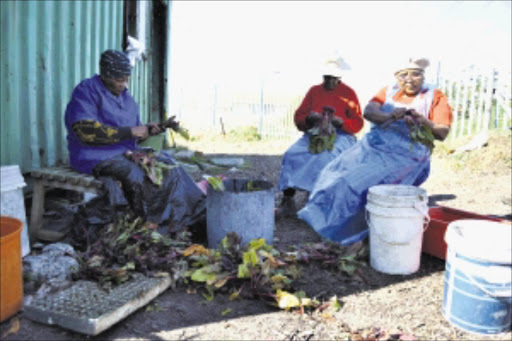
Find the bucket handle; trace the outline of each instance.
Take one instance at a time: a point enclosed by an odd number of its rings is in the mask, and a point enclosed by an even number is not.
[[[464,272],[464,275],[468,278],[471,283],[487,295],[492,297],[507,298],[512,296],[512,289],[507,291],[507,290],[498,291],[494,292],[491,292],[485,288],[479,283],[476,281],[474,277],[469,274]],[[459,262],[456,254],[453,253],[452,256],[456,263],[458,263]]]
[[[428,206],[422,205],[421,206],[419,202],[417,202],[414,204],[414,208],[420,212],[423,216],[424,220],[423,232],[425,232],[428,227],[430,220],[429,211]]]
[[[428,207],[426,210],[422,207],[415,203],[414,208],[417,209],[423,216],[423,233],[425,232],[428,227],[430,221],[430,217],[428,213]],[[410,242],[405,242],[401,243],[397,242],[392,242],[385,239],[380,235],[382,234],[377,233],[377,235],[380,239],[389,244],[394,245],[405,245],[409,243]],[[368,209],[365,208],[365,216],[367,224],[369,225],[372,230],[376,231],[375,227],[372,225],[371,220],[368,213],[369,213]]]

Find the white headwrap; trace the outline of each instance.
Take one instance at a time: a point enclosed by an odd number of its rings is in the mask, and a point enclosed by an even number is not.
[[[424,71],[430,64],[429,60],[425,58],[414,58],[410,57],[409,60],[400,66],[398,68],[395,72],[396,73],[403,70],[410,69],[419,69]]]
[[[342,71],[345,70],[350,70],[351,68],[344,60],[343,58],[339,57],[336,58],[328,59],[325,63],[322,71],[323,75],[328,75],[336,77],[341,77],[342,75]]]

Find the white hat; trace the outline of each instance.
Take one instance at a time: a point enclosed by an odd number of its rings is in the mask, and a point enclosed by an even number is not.
[[[414,58],[410,57],[408,61],[403,64],[400,65],[395,72],[396,73],[403,70],[408,69],[416,69],[425,70],[430,64],[429,60],[425,58]]]
[[[323,75],[328,75],[336,77],[341,77],[342,75],[342,71],[345,70],[349,70],[351,69],[349,65],[340,57],[339,57],[335,59],[330,59],[325,62],[324,66],[322,71]]]

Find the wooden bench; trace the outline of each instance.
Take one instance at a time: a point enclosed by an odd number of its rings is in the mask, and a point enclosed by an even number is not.
[[[45,192],[46,188],[57,188],[90,193],[99,194],[104,184],[91,175],[79,173],[68,166],[58,166],[60,167],[43,168],[31,171],[31,176],[33,179],[33,194],[31,212],[31,218],[29,230],[29,237],[32,242],[39,240],[51,241],[55,241],[64,237],[65,233],[49,230],[42,229],[45,198]]]

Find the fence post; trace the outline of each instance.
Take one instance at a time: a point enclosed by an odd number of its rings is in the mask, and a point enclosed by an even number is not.
[[[469,90],[469,86],[471,74],[471,70],[469,69],[465,69],[464,75],[462,83],[464,87],[461,95],[462,99],[461,119],[460,122],[459,136],[463,136],[464,135],[464,131],[466,119],[467,106],[468,102]]]
[[[458,118],[457,122],[459,126],[459,131],[463,128],[461,123],[462,119],[462,118],[458,116],[461,115],[460,108],[461,94],[463,85],[464,71],[461,71],[461,72],[456,79],[454,83],[455,87],[455,98],[456,98],[454,102],[455,112]],[[455,134],[458,136],[461,134]],[[457,131],[456,129],[454,130]]]
[[[477,107],[478,103],[476,99],[477,84],[477,80],[478,76],[476,68],[472,67],[472,78],[470,88],[469,110],[468,127],[467,131],[468,135],[471,135],[472,130],[472,126],[473,126],[476,114],[475,110]]]
[[[501,82],[502,86],[499,91],[499,97],[500,101],[499,105],[503,108],[502,129],[507,129],[511,127],[507,125],[509,120],[512,119],[512,108],[510,105],[512,96],[512,92],[511,83],[506,81],[511,79],[511,73],[509,72],[505,77],[501,78]]]
[[[493,91],[494,81],[494,71],[495,70],[491,69],[487,77],[487,81],[485,93],[485,101],[484,106],[482,128],[481,130],[485,130],[486,131],[489,129],[491,108]]]
[[[450,79],[446,79],[447,86],[447,90],[446,94],[448,98],[448,102],[452,109],[453,120],[452,123],[452,127],[454,134],[455,135],[451,135],[451,138],[455,138],[456,136],[457,129],[458,125],[458,117],[457,108],[454,104],[455,96],[454,92],[455,82],[452,77],[451,81]]]
[[[484,103],[484,90],[486,86],[487,80],[486,75],[485,77],[485,72],[482,72],[480,76],[481,81],[480,82],[480,88],[478,96],[478,103],[477,122],[476,129],[475,133],[476,133],[481,130],[482,124],[483,115]]]

